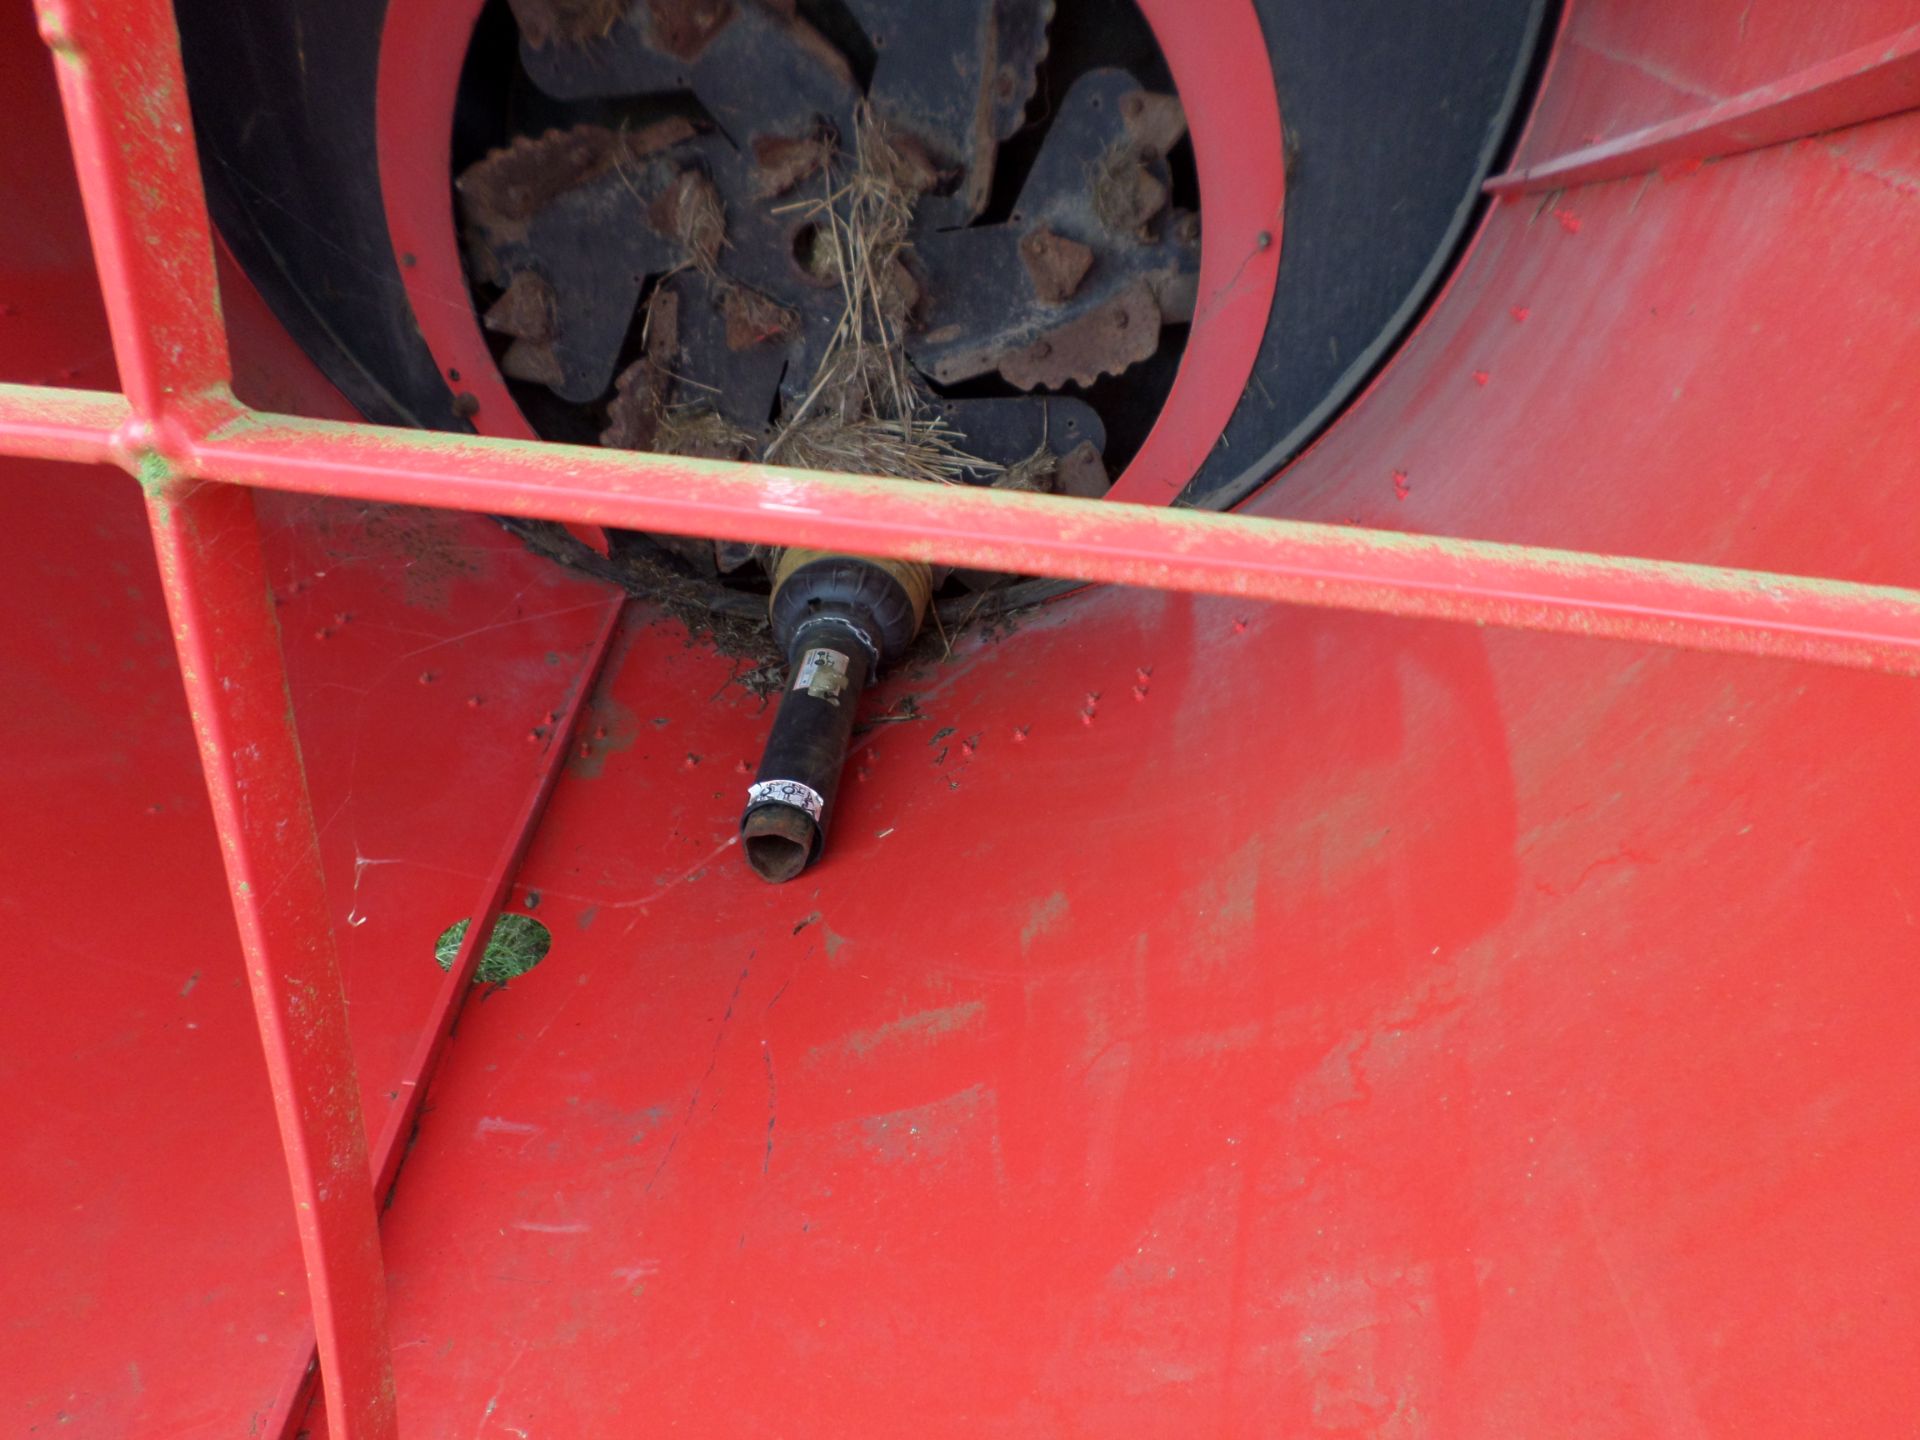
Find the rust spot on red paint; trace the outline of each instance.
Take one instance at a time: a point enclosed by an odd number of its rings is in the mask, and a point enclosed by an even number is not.
[[[1232,633],[1237,635],[1245,632],[1248,627],[1249,621],[1244,618],[1239,618],[1233,621],[1232,628]]]
[[[1397,469],[1392,473],[1392,482],[1397,500],[1404,501],[1410,493],[1410,486],[1408,474],[1405,470]]]
[[[421,672],[418,678],[418,682],[422,685],[428,685],[434,683],[438,677],[436,672],[430,670]]]
[[[1014,743],[1024,743],[1028,737],[1031,726],[1019,726],[1014,728],[1011,737]]]

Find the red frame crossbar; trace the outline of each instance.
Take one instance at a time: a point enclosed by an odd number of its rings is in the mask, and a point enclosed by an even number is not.
[[[41,33],[52,47],[124,396],[0,385],[0,453],[123,466],[143,485],[268,1063],[303,1245],[330,1424],[336,1440],[396,1434],[382,1267],[368,1150],[316,840],[250,491],[265,488],[927,560],[978,568],[1593,635],[1920,673],[1920,595],[1909,590],[1276,520],[892,481],[255,414],[235,401],[218,302],[211,232],[194,148],[177,34],[169,0],[42,0]]]

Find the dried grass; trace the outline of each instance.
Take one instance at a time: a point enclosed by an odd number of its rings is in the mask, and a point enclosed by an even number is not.
[[[806,469],[883,476],[935,483],[958,483],[970,472],[998,469],[960,449],[961,437],[938,418],[886,419],[870,416],[845,419],[827,413],[784,428],[780,456],[783,463]]]
[[[1015,464],[1007,467],[991,482],[993,488],[1011,491],[1033,493],[1050,491],[1052,478],[1059,467],[1059,461],[1044,437],[1033,452]]]
[[[761,438],[702,404],[668,406],[661,415],[655,435],[655,444],[659,452],[702,458],[740,460],[757,453]]]
[[[810,260],[818,274],[839,286],[842,303],[840,319],[803,400],[782,417],[761,458],[804,467],[942,483],[962,483],[968,475],[999,475],[1004,468],[965,451],[963,435],[926,413],[926,389],[907,361],[904,336],[918,289],[906,264],[915,204],[930,179],[924,160],[900,148],[868,106],[856,115],[853,169],[843,178],[831,163],[825,168],[822,197],[779,206],[779,213],[798,213],[815,222],[816,240]]]
[[[753,433],[721,416],[706,399],[662,406],[651,447],[662,453],[729,459],[755,458],[803,468],[949,484],[986,480],[998,488],[1025,491],[1047,490],[1058,462],[1044,439],[1032,454],[1008,467],[967,452],[966,439],[933,410],[926,386],[906,360],[905,337],[918,291],[907,263],[914,206],[933,176],[924,156],[899,148],[865,106],[857,116],[851,171],[830,161],[822,171],[822,194],[781,205],[776,213],[804,215],[815,226],[814,272],[838,287],[841,304],[837,324],[802,400],[789,406],[768,432]],[[631,552],[622,558],[623,580],[752,666],[738,683],[777,685],[782,672],[761,613],[700,612],[713,604],[714,586],[677,574],[664,564]],[[684,236],[690,267],[705,270],[720,249],[707,225],[699,186],[681,185],[669,220],[678,226],[700,217]]]
[[[929,411],[927,390],[905,356],[905,335],[919,291],[907,263],[914,206],[934,177],[925,156],[892,137],[868,106],[857,112],[851,170],[830,161],[821,169],[822,194],[776,207],[777,214],[798,214],[813,222],[816,237],[809,264],[840,291],[840,317],[804,397],[785,411],[767,436],[757,436],[727,422],[704,403],[666,408],[652,443],[659,452],[719,458],[757,458],[800,467],[946,484],[986,478],[1002,488],[1041,490],[1057,464],[1045,447],[1011,468],[969,453],[962,435]],[[657,217],[685,246],[688,265],[718,281],[717,258],[726,239],[710,181],[689,170],[655,202]]]

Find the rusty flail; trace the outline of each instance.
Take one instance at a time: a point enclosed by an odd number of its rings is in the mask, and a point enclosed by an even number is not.
[[[864,88],[835,44],[800,18],[729,0],[648,0],[609,25],[590,4],[517,0],[523,62],[533,83],[564,104],[685,87],[719,123],[714,129],[670,115],[621,134],[591,123],[519,138],[472,165],[459,181],[468,240],[490,329],[515,337],[500,364],[511,378],[607,413],[601,440],[610,445],[1044,491],[1066,474],[1077,494],[1095,494],[1108,478],[1105,426],[1085,400],[1042,393],[1121,373],[1160,349],[1163,319],[1182,320],[1199,253],[1191,214],[1174,209],[1167,155],[1185,133],[1178,99],[1145,91],[1117,69],[1083,75],[1052,119],[1010,221],[983,221],[1000,145],[1019,128],[1036,85],[1053,7],[1042,0],[977,0],[946,7],[858,0],[852,18],[887,41]],[[1028,394],[941,402],[936,386],[995,372]],[[697,577],[746,573],[677,542],[654,545]],[[982,284],[1014,264],[1028,285]]]

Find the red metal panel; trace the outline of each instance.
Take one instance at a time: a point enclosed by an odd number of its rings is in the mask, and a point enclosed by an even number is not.
[[[568,759],[573,755],[578,722],[612,645],[626,597],[617,594],[602,605],[602,619],[569,695],[550,716],[542,742],[543,754],[536,779],[519,810],[506,825],[501,846],[458,952],[440,987],[400,1082],[401,1098],[388,1112],[375,1147],[374,1194],[384,1199],[395,1181],[433,1076],[471,988],[476,971],[546,805]]]
[[[299,1249],[258,1039],[138,492],[120,473],[8,462],[0,470],[0,671],[0,850],[7,862],[0,914],[11,960],[0,1047],[8,1145],[0,1170],[0,1282],[11,1330],[0,1368],[0,1433],[47,1432],[64,1410],[75,1434],[124,1438],[266,1434],[313,1347]],[[527,738],[580,682],[582,654],[606,605],[599,588],[569,577],[481,519],[264,494],[258,500],[289,666],[293,705],[317,815],[365,1111],[384,1121],[444,978],[430,956],[439,930],[478,909],[494,854],[552,752]],[[84,355],[95,335],[69,340]]]
[[[283,1341],[310,1324],[284,1165],[222,870],[139,495],[120,472],[6,461],[0,468],[0,628],[0,925],[7,939],[7,1003],[0,1010],[0,1091],[6,1098],[0,1186],[0,1279],[9,1337],[0,1357],[0,1434],[213,1438],[243,1432],[287,1376]],[[99,319],[41,360],[61,365],[105,342]]]
[[[0,843],[9,881],[0,897],[12,966],[1,1056],[9,1154],[0,1188],[0,1293],[8,1296],[9,1342],[0,1367],[0,1430],[167,1437],[261,1433],[313,1347],[298,1243],[246,984],[154,569],[140,494],[120,473],[7,464],[0,636]],[[571,682],[600,591],[528,555],[487,521],[271,495],[260,498],[301,740],[317,807],[362,1086],[383,1115],[442,974],[430,959],[433,936],[478,900],[488,849],[531,785],[540,747],[525,742]],[[47,55],[23,10],[0,24],[0,63],[16,128],[0,169],[7,239],[0,256],[0,374],[100,385],[114,376]],[[245,395],[296,413],[345,413],[242,282],[224,296]],[[60,415],[100,435],[127,418],[124,401],[54,394]]]
[[[1486,181],[1485,190],[1494,195],[1523,194],[1626,177],[1676,162],[1720,157],[1874,120],[1920,106],[1920,26],[1915,26],[1785,78],[1678,117],[1553,159],[1537,161]]]
[[[1887,171],[1920,140],[1920,115],[1905,114],[1833,139],[1753,152],[1692,174],[1589,188],[1544,211],[1531,199],[1498,206],[1467,269],[1415,339],[1414,362],[1392,367],[1338,427],[1261,498],[1299,517],[1613,553],[1622,550],[1904,587],[1920,577],[1912,552],[1882,539],[1911,501],[1905,457],[1920,449],[1920,415],[1907,400],[1920,357],[1910,298],[1920,286],[1920,251],[1898,243],[1914,201]]]
[[[524,871],[560,937],[542,970],[467,1018],[387,1224],[399,1379],[408,1401],[488,1436],[723,1432],[738,1436],[952,1435],[1722,1435],[1897,1434],[1920,1401],[1920,1256],[1908,1221],[1920,1199],[1920,1062],[1908,1040],[1920,774],[1907,762],[1920,701],[1910,681],[1182,597],[1108,592],[1069,600],[1016,633],[876,695],[873,715],[915,692],[924,720],[876,725],[852,765],[828,860],[799,886],[763,887],[733,853],[733,808],[766,723],[753,698],[723,688],[728,668],[664,625],[610,681],[608,700],[643,719],[637,745],[562,786]]]
[[[1920,1254],[1908,1219],[1920,1202],[1920,1059],[1908,1041],[1920,775],[1907,761],[1920,704],[1910,681],[1121,591],[1078,597],[874,697],[876,718],[913,691],[922,719],[875,724],[853,765],[829,858],[802,888],[762,888],[732,855],[732,801],[765,719],[670,628],[629,657],[608,698],[668,722],[594,776],[563,784],[527,866],[568,941],[510,1004],[474,1015],[389,1224],[402,1384],[425,1405],[531,1433],[727,1425],[730,1434],[956,1434],[1897,1434],[1920,1403]],[[1828,146],[1759,152],[1683,179],[1580,196],[1573,221],[1502,206],[1449,298],[1348,420],[1256,504],[1323,519],[1408,524],[1909,581],[1916,271],[1903,192],[1855,157],[1911,153],[1920,122],[1908,116]],[[419,1346],[452,1314],[468,1321],[452,1347]],[[1816,205],[1824,244],[1800,243]]]
[[[554,679],[573,671],[566,694],[544,697],[558,708],[537,713],[542,733],[530,776],[502,757],[522,755],[528,747],[509,736],[488,736],[503,800],[516,782],[528,787],[513,809],[490,803],[486,818],[498,828],[501,849],[482,879],[453,876],[452,887],[421,885],[416,867],[433,864],[434,846],[409,819],[425,819],[427,806],[410,806],[393,779],[394,765],[368,756],[365,772],[385,781],[371,794],[361,782],[358,740],[341,808],[358,810],[362,821],[391,835],[411,830],[399,855],[360,853],[357,827],[350,854],[331,868],[350,876],[347,905],[336,901],[335,916],[355,939],[371,927],[375,962],[351,993],[357,1017],[385,1011],[396,1013],[395,1034],[415,1036],[403,1064],[379,1076],[368,1097],[368,1112],[385,1115],[371,1149],[376,1203],[384,1203],[396,1181],[440,1059],[472,986],[473,974],[552,790],[573,751],[573,733],[600,668],[611,648],[625,596],[617,594],[598,605],[599,620],[576,667],[546,666]],[[395,982],[409,970],[423,977],[438,928],[463,914],[472,919],[451,969],[441,977],[427,1005],[395,1003],[395,992],[413,989]],[[306,1410],[317,1358],[309,1331],[302,1361],[285,1379],[277,1406],[260,1419],[260,1435],[289,1435]],[[364,884],[370,867],[415,867],[401,901]],[[434,724],[425,707],[406,707],[404,684],[382,712],[383,723],[394,724],[401,709],[413,708],[416,720]],[[547,640],[568,644],[550,620],[545,628],[522,624],[523,647]],[[455,645],[440,645],[425,652],[428,662],[443,668],[454,657]],[[293,526],[309,526],[322,515],[310,502],[295,509]],[[441,669],[419,672],[452,689],[454,677]],[[456,855],[470,849],[467,837],[450,837]],[[363,1038],[357,1049],[364,1056],[372,1047]],[[495,707],[511,698],[494,694]],[[394,925],[397,909],[407,923]],[[451,888],[452,898],[432,894]]]
[[[1806,0],[1700,0],[1678,5],[1667,0],[1573,0],[1567,11],[1552,70],[1515,161],[1520,168],[1678,118],[1821,65],[1907,29],[1917,19],[1911,0],[1851,0],[1845,4],[1821,4]]]
[[[466,1322],[459,1358],[407,1348],[427,1413],[540,1419],[582,1432],[642,1399],[633,1423],[704,1422],[724,1400],[736,1429],[881,1428],[910,1412],[923,1429],[1054,1431],[1466,1428],[1888,1432],[1910,1415],[1914,1293],[1911,1047],[1901,1048],[1911,909],[1854,851],[1903,863],[1920,848],[1903,767],[1912,689],[1850,675],[1793,690],[1772,670],[1197,602],[1109,593],[1060,611],[999,650],[921,773],[891,766],[871,798],[897,800],[835,864],[914,841],[885,887],[828,866],[805,914],[728,868],[722,906],[695,888],[729,843],[732,811],[702,765],[758,726],[743,707],[658,715],[704,748],[643,751],[642,805],[583,799],[528,868],[562,886],[611,854],[616,866],[573,892],[582,932],[607,908],[644,922],[665,963],[634,965],[632,925],[475,1024],[438,1179],[407,1195],[410,1302]],[[1351,419],[1262,502],[1338,520],[1370,513],[1657,552],[1704,539],[1719,558],[1906,582],[1911,360],[1902,183],[1831,152],[1757,155],[1671,190],[1600,195],[1545,219],[1504,211],[1439,314]],[[705,476],[685,504],[799,536],[860,527],[922,545],[944,510],[762,473],[758,500]],[[1563,557],[1372,538],[1330,575],[1348,604],[1384,583],[1419,611],[1422,556],[1499,617],[1571,598],[1491,592],[1460,561],[1508,561],[1503,578],[1552,576]],[[1181,549],[1245,532],[1161,524],[1133,554],[1063,510],[1036,550],[1225,588],[1222,569]],[[1720,574],[1634,568],[1624,597],[1575,561],[1581,594],[1614,608],[1706,598]],[[298,789],[287,720],[261,699],[228,701],[197,666],[209,725],[235,704],[281,742],[262,778]],[[158,437],[178,458],[259,466],[273,422],[200,449],[185,430]],[[268,657],[257,537],[238,534],[252,654]],[[114,312],[147,401],[166,391],[169,347],[143,352],[131,310]],[[1098,842],[1073,851],[1013,814],[1095,816]],[[1816,619],[1871,601],[1898,623],[1906,595],[1796,594]],[[501,1284],[559,1274],[568,1303],[500,1302]],[[660,833],[663,792],[725,827]],[[587,1095],[658,1096],[636,1113],[567,1115]],[[1818,262],[1791,244],[1812,198],[1828,223]],[[1348,554],[1309,528],[1266,532],[1323,562]],[[1113,879],[1144,874],[1187,902],[1171,914]],[[109,263],[129,224],[110,196],[96,217]],[[340,487],[414,485],[439,473],[425,463]],[[510,1229],[503,1270],[478,1273],[468,1255]],[[606,980],[590,1026],[562,1013],[571,995]],[[542,1139],[503,1158],[489,1143],[547,1120]],[[836,494],[864,501],[797,518],[777,508]],[[217,485],[195,493],[224,522],[243,500]],[[237,810],[239,771],[213,772],[215,800]],[[85,433],[39,431],[31,444],[90,445]],[[658,695],[658,674],[636,673],[628,702]],[[1028,761],[991,769],[994,734]],[[274,450],[272,476],[316,474]],[[542,1120],[480,1111],[510,1100]]]

